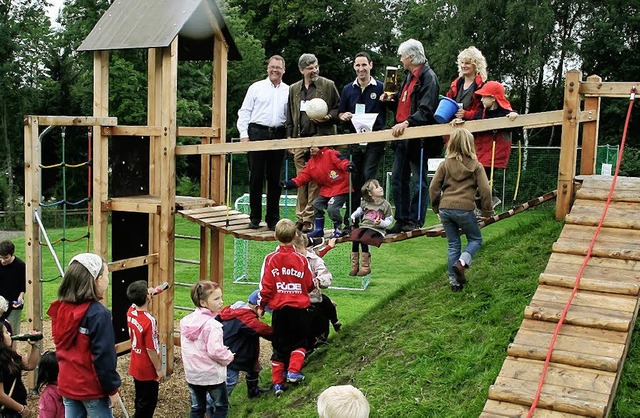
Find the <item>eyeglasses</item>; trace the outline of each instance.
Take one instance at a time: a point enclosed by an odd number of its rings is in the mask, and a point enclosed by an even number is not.
[[[269,66],[268,69],[271,70],[283,70],[283,67],[279,66]]]

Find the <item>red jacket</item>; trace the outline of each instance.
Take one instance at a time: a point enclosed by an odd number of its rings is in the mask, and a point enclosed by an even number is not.
[[[474,93],[472,93],[471,103],[469,107],[464,110],[463,120],[472,120],[475,116],[478,111],[483,108],[481,100],[481,96]],[[449,91],[446,93],[446,97],[456,100],[456,97],[460,88],[461,88],[464,82],[464,78],[458,77],[451,82]],[[482,87],[484,83],[480,75],[476,75],[474,82],[476,86],[474,91],[476,91]]]
[[[121,383],[120,378],[116,370],[116,362],[115,339],[111,315],[108,309],[96,301],[75,304],[66,302],[54,301],[47,312],[52,320],[52,334],[56,349],[56,355],[59,365],[58,392],[64,397],[76,400],[87,400],[103,398],[116,393]]]
[[[319,189],[319,195],[328,198],[350,192],[349,185],[350,174],[347,168],[350,160],[341,158],[341,154],[337,151],[327,147],[322,147],[315,155],[311,156],[305,167],[292,181],[299,187],[312,181],[318,185]]]
[[[280,245],[276,251],[271,253],[266,256],[262,267],[258,305],[262,307],[268,307],[273,310],[281,309],[285,306],[304,309],[310,306],[309,292],[315,287],[308,261],[305,256],[295,251],[292,245]]]
[[[478,160],[483,166],[488,168],[492,166],[492,154],[493,156],[493,167],[497,169],[504,169],[508,166],[512,143],[511,136],[511,131],[507,129],[501,129],[474,133],[474,142],[476,153]],[[475,119],[484,119],[500,117],[504,117],[512,111],[505,109],[499,108],[495,110],[491,110],[481,109],[476,115]],[[495,152],[492,148],[495,140]]]

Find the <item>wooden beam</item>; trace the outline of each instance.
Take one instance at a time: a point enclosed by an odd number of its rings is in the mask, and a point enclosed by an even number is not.
[[[586,82],[580,83],[579,94],[590,95],[601,97],[616,98],[630,98],[631,87],[640,87],[640,81],[634,82],[603,82],[595,80],[589,80],[589,77]]]
[[[558,173],[558,192],[556,208],[556,220],[563,220],[567,213],[569,212],[574,193],[573,186],[573,182],[576,172],[577,150],[579,126],[578,116],[580,109],[580,99],[579,90],[582,74],[580,71],[572,70],[566,74],[564,102],[561,145]]]
[[[161,214],[161,203],[159,198],[146,200],[144,196],[131,196],[129,197],[125,197],[108,199],[101,207],[102,212],[116,211],[140,213],[157,214]]]
[[[593,113],[593,120],[585,121],[582,128],[582,146],[580,168],[580,175],[590,175],[595,174],[595,169],[598,141],[599,119],[601,97],[586,97],[584,104],[584,111]],[[587,82],[601,82],[601,77],[594,75],[587,77]]]
[[[177,127],[177,137],[183,137],[187,136],[190,137],[197,137],[220,138],[220,129],[213,127]]]
[[[99,116],[94,114],[94,117],[84,116],[37,116],[38,124],[42,126],[113,126],[117,125],[117,118],[108,116],[105,112],[104,116]],[[96,81],[96,77],[94,73],[94,82]],[[94,66],[95,64],[95,57],[94,55]],[[94,94],[95,92],[95,86],[94,84]],[[95,101],[93,105],[96,105]],[[108,61],[108,54],[107,59]]]
[[[109,272],[120,271],[133,268],[149,265],[157,264],[159,260],[159,255],[156,253],[148,255],[113,261],[108,264]]]
[[[162,135],[162,128],[159,126],[116,126],[112,127],[102,127],[102,134],[106,136],[129,136],[133,137],[138,136],[147,136],[151,137],[156,136],[156,137]]]
[[[402,136],[394,138],[389,130],[378,131],[369,133],[320,136],[313,137],[240,143],[220,143],[177,146],[176,155],[214,154],[214,155],[262,150],[271,150],[295,148],[304,148],[312,146],[328,146],[348,144],[356,144],[364,142],[380,142],[442,136],[450,134],[455,127],[447,124],[407,128]],[[562,110],[522,115],[512,121],[507,118],[495,118],[466,122],[456,126],[465,128],[473,132],[478,132],[496,129],[510,129],[522,127],[528,129],[558,125],[562,124]],[[575,113],[576,118],[587,120],[591,115]]]

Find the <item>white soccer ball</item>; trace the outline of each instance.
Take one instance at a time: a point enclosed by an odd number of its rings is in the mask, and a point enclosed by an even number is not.
[[[322,119],[327,115],[328,111],[328,107],[326,102],[321,98],[314,98],[307,102],[306,110],[307,116],[311,119]]]

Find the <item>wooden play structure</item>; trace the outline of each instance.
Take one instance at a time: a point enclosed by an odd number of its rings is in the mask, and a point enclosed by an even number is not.
[[[46,126],[93,126],[93,250],[109,261],[109,270],[115,274],[145,266],[150,286],[165,282],[174,283],[175,221],[176,213],[200,224],[200,279],[218,281],[222,286],[224,253],[223,234],[228,233],[247,239],[271,240],[274,234],[266,229],[248,230],[246,217],[225,207],[225,155],[250,151],[350,144],[445,136],[453,127],[443,125],[409,128],[401,138],[392,138],[391,131],[247,143],[226,143],[226,60],[241,58],[214,0],[184,0],[177,14],[174,0],[140,0],[136,2],[114,2],[78,50],[93,52],[94,72],[93,116],[25,116],[25,223],[28,294],[38,296],[41,264],[40,232],[34,219],[40,209],[41,171],[40,129]],[[514,122],[505,118],[466,122],[464,127],[473,132],[504,128],[562,127],[562,145],[558,176],[556,219],[568,221],[545,271],[540,278],[540,288],[525,311],[525,321],[509,351],[502,372],[490,390],[483,416],[520,416],[530,405],[548,333],[566,296],[597,213],[602,210],[602,195],[610,179],[594,176],[601,97],[628,98],[630,87],[639,83],[603,82],[596,75],[583,80],[580,71],[567,72],[563,109],[519,116]],[[615,193],[615,200],[601,241],[596,246],[597,252],[587,271],[552,360],[551,372],[535,416],[606,416],[611,406],[638,309],[640,252],[637,246],[640,236],[637,214],[640,207],[640,180],[622,179]],[[147,125],[125,127],[109,114],[109,51],[134,48],[148,50]],[[177,127],[176,118],[178,60],[213,60],[211,127]],[[148,140],[148,180],[144,194],[122,195],[109,188],[110,144],[122,136],[131,141]],[[130,213],[143,216],[149,231],[144,240],[146,253],[117,258],[109,257],[109,217],[116,213]],[[176,196],[175,160],[178,155],[199,155],[201,160],[201,196]],[[174,352],[174,310],[173,291],[161,293],[159,303],[154,305],[154,314],[158,319],[161,343],[166,346],[167,372],[172,373]],[[42,300],[28,298],[29,328],[41,329]],[[438,227],[387,238],[389,242],[421,236],[442,235]],[[200,137],[200,144],[176,146],[178,136]],[[159,11],[154,22],[140,17],[151,8]],[[581,166],[576,168],[578,143],[582,145]],[[120,353],[130,348],[125,340],[116,346]],[[112,299],[122,298],[122,291],[113,291]],[[530,201],[512,214],[536,204]],[[547,200],[557,196],[554,192],[541,198]]]

